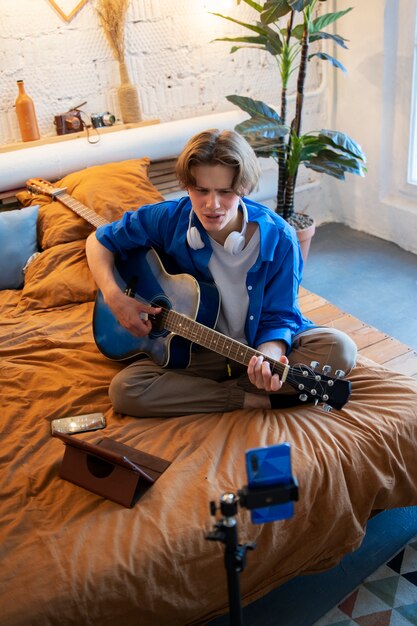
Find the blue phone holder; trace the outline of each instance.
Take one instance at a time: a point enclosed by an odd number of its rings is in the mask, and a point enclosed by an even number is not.
[[[240,497],[240,504],[251,511],[251,519],[253,523],[263,523],[290,518],[294,513],[294,506],[293,501],[298,499],[298,485],[292,475],[291,464],[291,452],[289,443],[283,443],[264,447],[260,447],[247,450],[245,454],[248,485],[238,492]]]

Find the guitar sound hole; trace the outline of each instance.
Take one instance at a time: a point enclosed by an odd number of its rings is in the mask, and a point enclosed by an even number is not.
[[[165,328],[165,319],[167,312],[167,310],[171,309],[171,305],[168,299],[164,297],[158,297],[160,298],[153,299],[151,305],[155,307],[162,307],[163,309],[159,314],[152,316],[151,320],[152,324],[152,330],[149,336],[153,338],[163,336],[168,334],[168,332]]]

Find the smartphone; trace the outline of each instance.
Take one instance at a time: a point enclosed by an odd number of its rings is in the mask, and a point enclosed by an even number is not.
[[[246,466],[249,488],[281,486],[290,485],[294,483],[291,467],[291,455],[290,444],[285,443],[270,446],[251,449],[247,450],[245,454]],[[261,523],[290,518],[294,513],[294,507],[293,500],[285,503],[253,509],[251,511],[251,519],[253,523]]]
[[[56,419],[51,421],[51,434],[54,435],[55,433],[72,434],[89,431],[100,429],[106,427],[106,422],[104,414],[100,412],[96,413],[92,413]]]

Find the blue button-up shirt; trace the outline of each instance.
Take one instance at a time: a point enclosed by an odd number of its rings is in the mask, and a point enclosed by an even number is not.
[[[313,327],[313,323],[301,314],[298,303],[298,292],[302,274],[303,262],[300,248],[295,231],[288,223],[270,209],[247,198],[243,198],[247,208],[249,221],[258,223],[260,235],[260,248],[257,260],[247,274],[246,281],[249,303],[245,326],[245,332],[249,346],[256,347],[268,341],[282,341],[291,346],[294,335]],[[179,271],[193,275],[198,280],[213,281],[207,266],[212,253],[210,239],[196,217],[193,224],[198,228],[205,246],[197,250],[191,249],[186,240],[191,204],[189,197],[179,199],[144,206],[139,210],[125,213],[119,221],[98,228],[96,232],[97,239],[109,250],[124,257],[126,251],[140,246],[160,248],[174,259]]]

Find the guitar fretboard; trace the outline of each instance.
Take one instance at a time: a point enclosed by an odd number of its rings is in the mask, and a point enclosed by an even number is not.
[[[169,310],[162,313],[164,327],[168,330],[177,334],[182,337],[242,364],[247,365],[252,357],[261,355],[269,362],[272,373],[278,373],[284,382],[290,367],[289,366],[273,359],[258,351],[238,341],[232,339],[183,315],[172,310]]]

